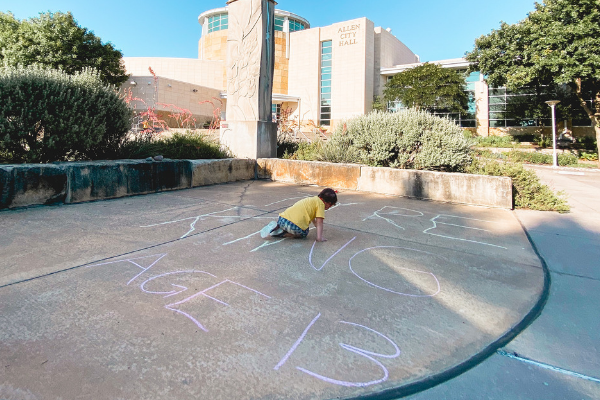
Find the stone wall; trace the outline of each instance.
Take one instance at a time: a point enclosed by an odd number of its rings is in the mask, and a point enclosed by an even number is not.
[[[61,203],[75,203],[159,192],[241,180],[254,179],[255,161],[243,159],[225,159],[221,160],[165,160],[160,162],[137,160],[124,160],[43,164],[0,165],[0,208],[12,208],[35,205],[47,205]]]
[[[512,179],[507,177],[498,177],[457,173],[451,173],[362,166],[354,164],[335,164],[329,163],[274,159],[259,159],[257,173],[258,178],[303,184],[314,184],[323,186],[422,199],[509,209],[513,209]]]
[[[127,160],[42,164],[0,165],[0,209],[66,203],[75,203],[167,191],[235,181],[258,179],[268,179],[299,184],[314,184],[320,186],[439,201],[509,209],[513,207],[511,178],[438,172],[369,167],[360,165],[273,159],[224,159],[220,160],[166,160],[159,162],[136,160]]]

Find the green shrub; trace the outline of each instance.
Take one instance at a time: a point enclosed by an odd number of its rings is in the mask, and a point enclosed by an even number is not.
[[[289,159],[297,160],[314,161],[319,159],[319,155],[323,148],[322,141],[318,140],[312,142],[300,142],[296,143],[296,147],[294,153],[284,153],[282,158]]]
[[[32,66],[24,68],[5,67],[0,69],[0,150],[11,157],[11,162],[46,162],[83,159],[98,159],[114,150],[125,136],[131,125],[131,111],[117,93],[114,88],[103,84],[97,72],[88,70],[70,75],[58,70],[45,69],[41,67]]]
[[[579,158],[586,161],[598,161],[599,158],[597,153],[593,152],[589,153],[584,151],[582,153],[581,151]]]
[[[525,169],[522,164],[500,162],[492,160],[474,160],[472,164],[467,168],[465,172],[475,174],[497,176],[507,176],[512,178],[513,182],[513,191],[514,207],[521,208],[544,211],[552,211],[565,212],[569,211],[569,206],[564,197],[564,193],[555,194],[547,185],[543,185],[534,171]]]
[[[277,146],[277,158],[288,158],[298,150],[299,143],[291,140],[279,140],[278,137]]]
[[[516,162],[525,162],[535,164],[553,164],[553,156],[550,154],[546,154],[538,152],[525,152],[513,150],[514,151],[503,153],[509,161]],[[577,165],[578,161],[578,157],[572,154],[558,154],[558,164],[561,166],[568,166]]]
[[[125,141],[116,153],[111,158],[137,159],[150,157],[161,155],[166,158],[175,159],[217,159],[226,158],[230,156],[226,151],[222,150],[218,144],[199,133],[188,132],[184,133],[175,133],[171,137],[155,139],[145,137],[141,138],[135,138]]]
[[[334,162],[357,162],[374,166],[454,171],[470,163],[473,141],[465,137],[461,128],[448,119],[440,118],[423,111],[410,109],[394,113],[373,112],[367,115],[359,116],[338,124],[331,138],[325,145],[319,156],[320,160]]]
[[[477,146],[482,147],[498,147],[503,148],[510,147],[514,147],[513,140],[512,136],[490,136],[486,137],[476,137],[475,139],[477,142]]]

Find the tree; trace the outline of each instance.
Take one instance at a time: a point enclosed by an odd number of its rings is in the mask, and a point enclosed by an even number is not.
[[[39,17],[19,21],[13,15],[0,12],[0,63],[9,66],[24,66],[37,64],[56,69],[61,69],[70,75],[88,68],[96,69],[104,83],[119,85],[127,80],[127,76],[122,60],[122,53],[114,48],[111,43],[103,44],[99,38],[85,28],[80,27],[74,19],[71,13],[40,13]]]
[[[465,56],[472,64],[471,70],[478,70],[487,76],[487,81],[493,86],[506,86],[509,90],[525,86],[556,85],[567,85],[576,96],[580,106],[591,121],[594,127],[597,140],[600,146],[600,40],[600,2],[596,0],[544,0],[543,4],[536,3],[535,9],[523,21],[510,25],[502,22],[499,29],[476,39],[474,50]],[[593,98],[593,103],[588,105],[589,98]]]
[[[435,64],[427,63],[399,73],[386,83],[384,91],[384,100],[389,101],[399,101],[408,108],[429,111],[466,112],[468,101],[468,96],[465,91],[465,76],[459,72],[441,67]]]

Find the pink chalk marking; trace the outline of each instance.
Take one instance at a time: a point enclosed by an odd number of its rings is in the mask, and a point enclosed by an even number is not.
[[[253,289],[227,279],[214,285],[180,301],[166,305],[165,308],[179,313],[185,316],[191,320],[197,326],[204,331],[209,332],[199,321],[189,314],[183,311],[173,308],[173,307],[187,302],[199,296],[203,296],[226,306],[230,305],[220,300],[210,296],[204,293],[219,286],[225,283],[231,283],[246,289],[260,295],[270,299],[271,297]]]
[[[305,329],[302,334],[286,354],[274,368],[274,370],[278,370],[287,360],[296,349],[302,341],[311,327],[318,319],[321,315],[320,312],[311,322]]]
[[[148,267],[144,269],[145,268],[141,268],[144,270],[138,274],[130,280],[127,284],[128,285],[144,273],[149,269],[153,267],[157,262],[167,255],[168,254],[163,254]]]
[[[376,356],[386,358],[395,358],[400,355],[400,351],[397,345],[393,341],[383,334],[365,326],[359,324],[343,321],[338,321],[341,323],[357,326],[368,330],[382,337],[394,346],[396,352],[392,355],[376,353],[343,343],[339,343],[340,347],[346,350],[367,358],[379,366],[383,372],[383,377],[379,379],[367,382],[351,382],[334,379],[327,377],[297,366],[296,368],[302,372],[328,383],[348,387],[364,387],[374,385],[385,381],[389,378],[389,373],[386,367],[372,356]]]
[[[357,348],[353,346],[345,344],[343,345],[349,348],[353,348],[363,353],[384,358],[389,358],[391,359],[396,358],[401,354],[400,350],[396,344],[390,339],[386,336],[379,332],[365,326],[359,324],[343,321],[338,321],[341,323],[355,326],[363,328],[372,332],[378,335],[388,341],[395,349],[395,353],[391,355],[387,355],[378,353],[371,352],[366,350]]]
[[[413,297],[431,297],[435,296],[440,293],[441,289],[439,281],[433,273],[400,267],[402,269],[409,271],[425,274],[431,275],[434,279],[437,285],[437,290],[434,294],[422,295],[409,294],[395,291],[377,285],[363,278],[354,271],[351,264],[354,257],[355,257],[361,253],[370,250],[380,248],[394,248],[408,250],[428,254],[434,255],[434,254],[427,252],[415,249],[401,247],[395,246],[376,246],[374,247],[368,248],[360,251],[351,257],[349,261],[349,267],[352,273],[360,279],[366,283],[372,286],[388,292],[404,296]]]
[[[355,237],[354,237],[331,256],[325,261],[321,267],[317,269],[313,264],[312,261],[312,256],[314,248],[317,242],[315,241],[312,246],[309,256],[309,262],[312,268],[316,270],[317,271],[321,271],[328,262],[336,255],[340,252],[353,241],[357,238]]]
[[[131,279],[127,284],[128,285],[137,278],[155,265],[155,264],[168,254],[164,253],[162,254],[158,254],[129,259],[113,261],[97,264],[86,266],[86,268],[105,265],[113,264],[123,262],[128,262],[143,270]],[[139,264],[134,260],[139,260],[159,256],[151,265],[145,268]]]
[[[383,370],[384,376],[380,379],[372,381],[366,382],[351,382],[338,380],[330,378],[324,376],[305,369],[301,367],[297,367],[295,368],[305,373],[323,381],[333,384],[348,387],[365,387],[377,384],[383,382],[387,380],[389,376],[389,372],[382,363],[370,356],[345,345],[340,345],[347,350],[367,358],[379,366]]]
[[[140,288],[143,292],[151,294],[165,294],[165,298],[181,293],[189,288],[188,287],[171,284],[173,286],[182,288],[184,290],[178,291],[168,291],[170,292],[152,291],[146,290],[145,287],[146,283],[165,276],[173,275],[178,274],[199,273],[206,274],[212,277],[216,278],[216,276],[210,273],[204,271],[194,270],[188,270],[184,271],[179,271],[164,273],[153,277],[148,279],[141,284]]]

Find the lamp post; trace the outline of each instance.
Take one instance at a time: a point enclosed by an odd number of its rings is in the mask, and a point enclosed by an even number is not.
[[[544,103],[548,104],[551,108],[552,112],[551,111],[552,119],[552,124],[553,146],[553,167],[558,167],[558,160],[556,144],[556,134],[555,113],[555,106],[561,101],[557,100],[551,100]]]

